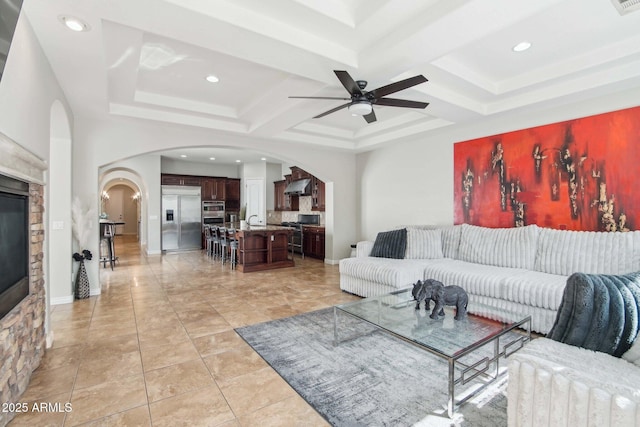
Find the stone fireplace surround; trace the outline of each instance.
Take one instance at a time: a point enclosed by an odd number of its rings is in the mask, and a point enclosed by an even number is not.
[[[0,173],[29,182],[30,235],[30,265],[29,294],[0,321],[0,403],[17,403],[29,384],[32,373],[39,365],[45,350],[45,322],[47,306],[43,264],[44,256],[43,248],[45,235],[44,218],[44,183],[43,176],[47,166],[44,162],[1,133],[0,134]],[[16,415],[10,412],[0,411],[0,427],[5,425]]]

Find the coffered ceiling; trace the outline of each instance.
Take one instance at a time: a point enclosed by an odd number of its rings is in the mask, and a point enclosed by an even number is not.
[[[112,115],[213,129],[242,135],[362,151],[401,137],[428,134],[438,129],[517,110],[532,111],[640,87],[640,12],[621,16],[610,0],[125,0],[25,0],[23,8],[76,115],[102,116]],[[431,103],[425,110],[374,106],[378,120],[370,124],[344,109],[316,120],[312,117],[339,105],[345,101],[291,99],[287,96],[347,96],[332,70],[347,70],[355,79],[368,80],[368,90],[422,73],[430,81],[397,93],[393,97]],[[90,31],[75,33],[62,26],[59,16],[77,16],[89,25]],[[531,49],[514,53],[512,47],[523,41],[531,42]],[[211,84],[204,79],[209,73],[217,76],[220,82]]]

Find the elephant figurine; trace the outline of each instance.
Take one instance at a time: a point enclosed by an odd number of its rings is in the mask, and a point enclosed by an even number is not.
[[[431,299],[435,302],[435,306],[429,318],[435,319],[439,316],[444,315],[444,306],[456,306],[456,311],[455,320],[459,320],[465,318],[467,312],[468,300],[468,294],[460,287],[455,285],[445,286],[440,282],[432,279],[428,279],[423,282],[420,280],[413,285],[412,294],[416,303],[416,309],[420,309],[420,303],[425,300],[425,310],[429,311]]]

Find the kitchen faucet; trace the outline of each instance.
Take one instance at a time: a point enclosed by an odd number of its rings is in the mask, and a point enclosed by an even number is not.
[[[247,223],[248,225],[252,225],[250,221],[251,221],[251,218],[256,217],[258,217],[258,215],[254,215],[256,214],[249,216],[248,220],[247,218]]]

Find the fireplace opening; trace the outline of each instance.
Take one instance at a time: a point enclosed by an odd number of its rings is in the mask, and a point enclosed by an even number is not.
[[[28,183],[0,175],[0,318],[2,318],[23,300],[29,293],[30,232],[29,227],[29,187]]]

